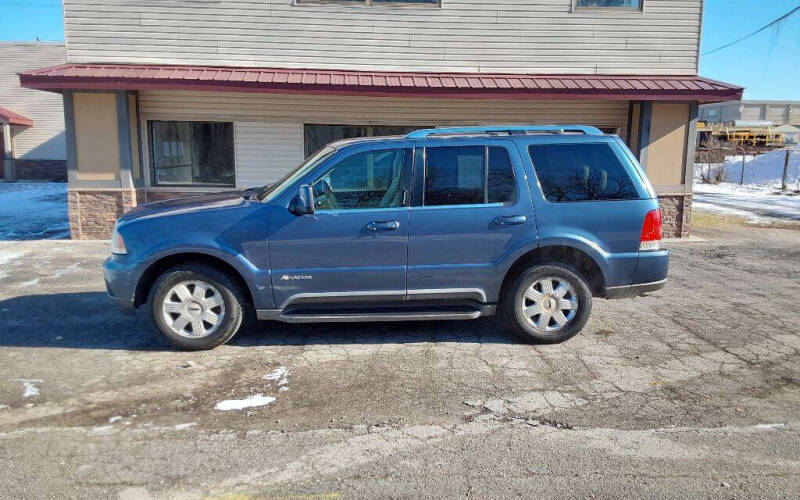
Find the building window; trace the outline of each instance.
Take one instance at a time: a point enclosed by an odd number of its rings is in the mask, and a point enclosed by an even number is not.
[[[590,144],[553,144],[533,145],[528,148],[533,162],[534,169],[545,197],[549,202],[565,202],[640,199],[641,197],[620,158],[622,153],[609,143],[592,143]]]
[[[153,185],[184,186],[198,185],[203,186],[235,186],[234,147],[233,123],[202,122],[148,121],[150,142],[151,162]]]
[[[304,142],[305,156],[309,157],[324,147],[331,142],[351,138],[382,136],[403,135],[415,130],[428,127],[397,126],[379,125],[328,125],[306,124],[304,127]]]
[[[625,9],[641,11],[643,7],[644,0],[573,0],[573,9]]]
[[[480,146],[448,146],[444,147],[430,147],[425,149],[425,188],[423,204],[427,206],[452,205],[465,205],[495,203],[507,203],[513,201],[515,192],[514,176],[510,158],[505,148]]]
[[[416,6],[440,6],[442,0],[295,0],[296,4],[334,5],[375,7],[380,6],[407,6],[411,7]]]

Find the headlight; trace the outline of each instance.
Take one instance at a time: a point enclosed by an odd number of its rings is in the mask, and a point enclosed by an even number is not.
[[[121,255],[127,254],[127,250],[124,241],[122,237],[119,233],[116,226],[112,234],[111,243],[111,253]]]

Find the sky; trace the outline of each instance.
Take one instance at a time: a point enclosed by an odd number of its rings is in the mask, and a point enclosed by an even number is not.
[[[780,24],[729,48],[701,57],[699,75],[746,87],[744,99],[759,100],[800,100],[800,11]],[[800,0],[705,0],[701,53],[707,52],[752,32],[800,5]],[[61,4],[60,0],[0,0],[1,23],[0,40],[19,40],[30,41],[39,38],[44,41],[64,40]]]

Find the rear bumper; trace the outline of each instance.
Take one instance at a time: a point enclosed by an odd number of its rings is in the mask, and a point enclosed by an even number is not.
[[[669,259],[669,250],[660,250],[658,251],[643,251],[639,253],[635,274],[631,284],[627,285],[608,287],[605,290],[605,297],[611,299],[633,297],[661,289],[666,285],[667,279]]]
[[[667,279],[665,278],[659,281],[632,285],[612,287],[606,288],[605,298],[612,299],[635,297],[650,292],[662,289],[666,285]]]

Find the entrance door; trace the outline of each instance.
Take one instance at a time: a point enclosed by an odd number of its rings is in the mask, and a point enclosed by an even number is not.
[[[516,147],[511,141],[494,139],[484,144],[449,140],[446,146],[434,140],[416,142],[417,158],[414,168],[415,178],[414,204],[411,215],[411,230],[409,241],[408,299],[434,298],[465,299],[491,303],[497,301],[497,290],[503,277],[502,266],[511,254],[536,240],[536,228],[530,195],[526,187],[526,178]]]
[[[270,263],[276,307],[281,309],[337,302],[385,303],[404,300],[406,289],[407,250],[409,224],[409,212],[407,190],[413,153],[411,147],[378,148],[369,144],[357,150],[332,157],[311,180],[315,196],[315,214],[296,216],[283,206],[274,207],[269,226]]]

